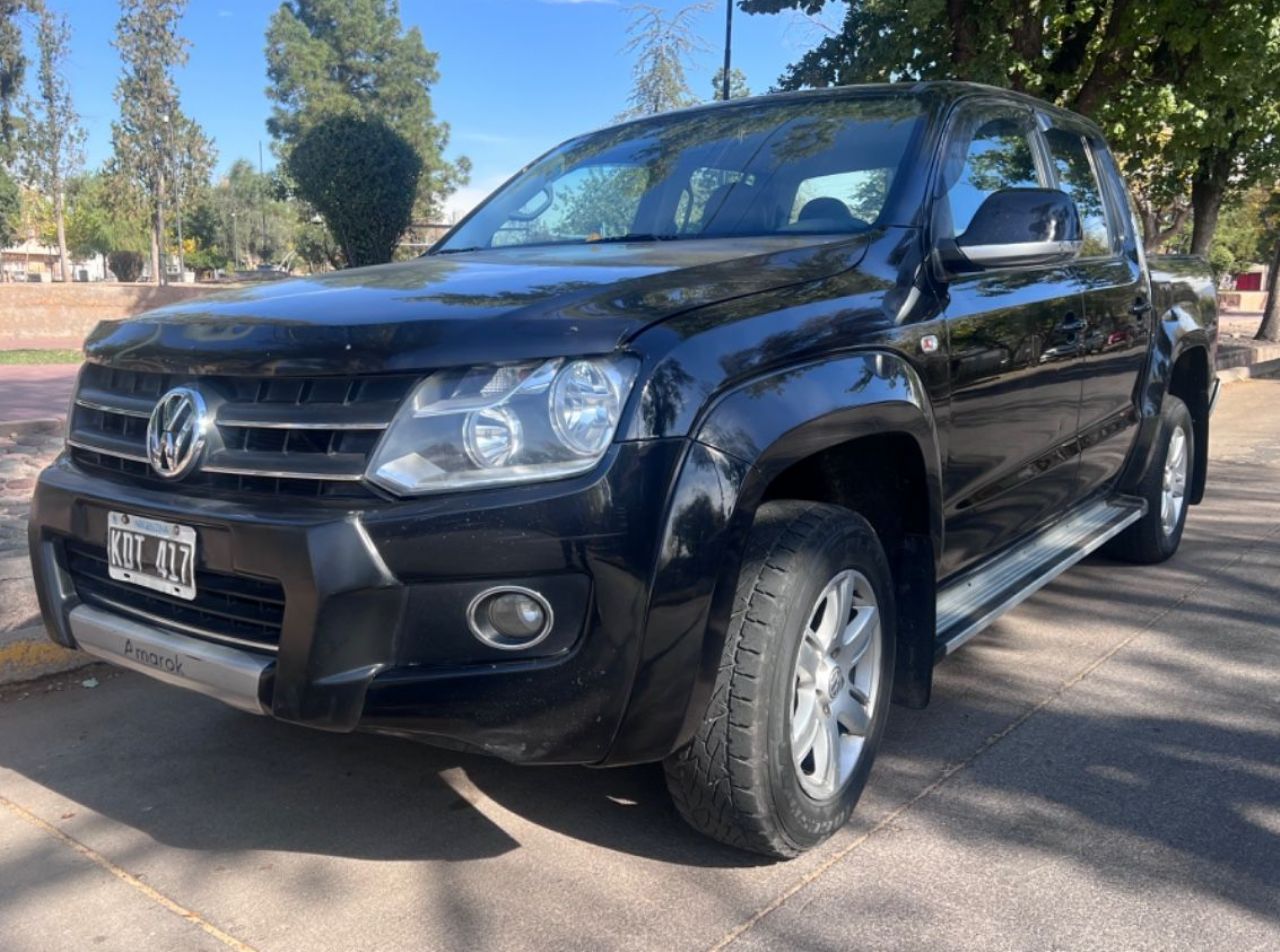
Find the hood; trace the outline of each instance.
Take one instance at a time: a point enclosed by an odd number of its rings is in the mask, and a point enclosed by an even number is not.
[[[256,285],[170,306],[131,319],[101,322],[86,343],[87,359],[130,369],[194,373],[249,374],[366,373],[421,370],[445,366],[607,353],[654,323],[698,307],[829,276],[856,266],[866,248],[865,238],[817,239],[813,236],[770,237],[520,248],[421,257],[407,262]]]

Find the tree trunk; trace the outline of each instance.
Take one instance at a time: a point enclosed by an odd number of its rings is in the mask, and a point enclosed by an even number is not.
[[[946,0],[947,15],[952,31],[951,61],[953,68],[953,74],[951,78],[963,80],[969,78],[969,68],[976,56],[976,38],[973,25],[968,8],[967,0]]]
[[[60,187],[55,191],[54,202],[56,231],[60,263],[61,279],[64,283],[72,280],[70,272],[70,262],[67,248],[65,222],[65,196],[63,191]]]
[[[1280,241],[1278,241],[1273,251],[1268,274],[1267,295],[1262,322],[1255,339],[1280,343],[1280,296],[1277,292],[1280,275]]]
[[[153,284],[160,285],[165,284],[163,241],[165,228],[164,211],[165,190],[164,185],[164,179],[161,174],[157,179],[157,192],[153,230],[152,246],[153,266]]]
[[[160,257],[156,223],[153,218],[150,231],[151,280],[153,284],[160,284]]]
[[[1194,255],[1207,256],[1215,234],[1221,208],[1231,169],[1231,154],[1225,150],[1215,150],[1201,155],[1192,183],[1192,235],[1190,252]]]

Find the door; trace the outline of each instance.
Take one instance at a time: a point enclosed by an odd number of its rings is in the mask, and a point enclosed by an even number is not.
[[[1137,389],[1146,361],[1155,319],[1137,237],[1126,230],[1120,203],[1126,198],[1101,184],[1110,181],[1119,186],[1120,178],[1103,144],[1085,128],[1056,120],[1043,134],[1059,188],[1073,197],[1080,212],[1085,244],[1076,267],[1080,277],[1085,327],[1082,338],[1083,382],[1080,421],[1081,446],[1081,491],[1085,493],[1106,485],[1119,474],[1137,432]]]
[[[1062,511],[1079,496],[1076,436],[1081,395],[1080,354],[1083,327],[1079,275],[1068,266],[1014,271],[989,271],[950,279],[946,310],[952,391],[945,484],[946,543],[943,558],[943,572],[947,575],[1018,539]],[[962,235],[983,199],[1001,188],[1050,187],[1052,178],[1031,110],[1004,103],[968,104],[952,122],[935,203],[934,240]]]

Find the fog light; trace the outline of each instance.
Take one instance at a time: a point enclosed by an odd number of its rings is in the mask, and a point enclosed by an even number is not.
[[[538,644],[548,636],[553,624],[553,613],[545,598],[531,590],[513,586],[486,590],[474,598],[468,609],[467,618],[470,629],[478,639],[494,648],[511,651],[528,649]]]

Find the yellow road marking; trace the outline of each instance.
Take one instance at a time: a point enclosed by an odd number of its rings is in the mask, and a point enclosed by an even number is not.
[[[47,640],[20,640],[0,647],[0,667],[11,666],[18,668],[33,668],[70,659],[74,653],[51,642]]]
[[[223,931],[192,910],[182,905],[165,895],[97,852],[4,796],[0,796],[0,805],[16,816],[58,840],[163,908],[187,921],[235,952],[257,952],[254,948]]]

